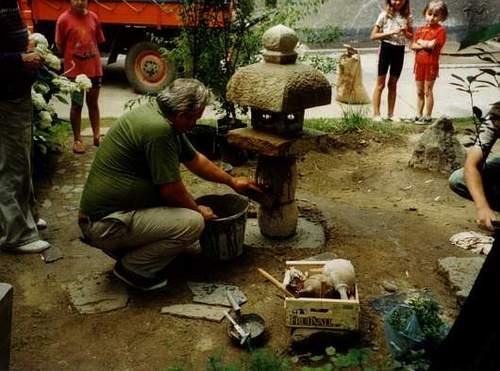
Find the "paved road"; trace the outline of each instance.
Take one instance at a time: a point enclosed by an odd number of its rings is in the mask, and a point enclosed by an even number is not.
[[[452,73],[462,76],[472,75],[478,72],[478,68],[486,66],[478,63],[477,58],[452,57],[448,56],[442,59],[446,62],[441,65],[440,76],[435,85],[435,103],[434,116],[462,117],[471,115],[469,98],[466,94],[458,91],[449,83],[453,81],[451,75]],[[128,85],[123,68],[123,57],[115,64],[105,67],[104,83],[100,97],[101,117],[119,117],[124,109],[124,105],[128,100],[138,97]],[[415,113],[415,84],[412,71],[413,65],[413,54],[409,51],[406,55],[404,67],[398,86],[398,90],[395,116],[404,117],[412,117]],[[346,105],[333,101],[331,104],[306,110],[306,118],[331,117],[341,117],[344,110],[354,109],[371,115],[371,105],[352,106]],[[361,59],[363,74],[363,82],[370,97],[376,80],[377,57],[376,48],[362,50]],[[492,87],[480,90],[475,96],[476,105],[484,110],[488,110],[488,105],[495,101],[500,100],[500,89]],[[56,110],[63,117],[68,117],[70,107],[55,103]],[[211,109],[207,109],[204,117],[215,117],[215,112]],[[382,113],[386,113],[386,90],[382,102]],[[83,114],[86,118],[88,114],[85,107]],[[329,80],[334,81],[334,76],[328,76]]]

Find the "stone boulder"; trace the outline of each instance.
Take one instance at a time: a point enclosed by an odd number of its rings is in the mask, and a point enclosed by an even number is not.
[[[409,166],[411,167],[448,173],[463,166],[466,154],[465,149],[455,136],[454,130],[452,122],[449,118],[441,118],[434,123],[424,132],[417,145],[409,162]]]
[[[282,65],[263,62],[250,65],[238,69],[229,82],[227,89],[227,97],[230,101],[240,105],[273,112],[294,113],[312,107],[331,104],[331,85],[323,74],[309,65],[301,64],[294,64]]]

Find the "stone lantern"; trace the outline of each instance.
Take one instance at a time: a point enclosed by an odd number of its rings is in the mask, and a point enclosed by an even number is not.
[[[267,192],[266,202],[261,202],[258,213],[258,222],[261,233],[265,236],[275,238],[289,237],[295,234],[299,215],[295,199],[298,173],[296,161],[297,157],[317,147],[326,139],[326,135],[317,131],[303,129],[304,111],[308,108],[331,103],[331,85],[323,74],[309,65],[296,63],[297,55],[295,50],[298,40],[295,31],[282,25],[278,25],[267,30],[262,37],[264,62],[262,62],[239,68],[228,83],[227,96],[229,100],[242,106],[250,107],[252,128],[247,128],[232,130],[228,133],[228,142],[234,146],[259,152],[256,174],[257,181]]]

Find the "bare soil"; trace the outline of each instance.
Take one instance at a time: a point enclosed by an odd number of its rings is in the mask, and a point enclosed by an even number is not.
[[[277,290],[257,273],[256,267],[261,267],[281,279],[285,260],[302,258],[328,251],[352,261],[356,269],[361,301],[361,333],[360,346],[371,346],[383,355],[387,353],[382,326],[382,318],[373,311],[369,301],[386,293],[381,285],[384,280],[394,281],[401,291],[412,288],[431,288],[447,316],[452,320],[457,314],[456,298],[437,271],[437,259],[448,256],[468,256],[472,254],[449,245],[448,239],[454,233],[475,228],[473,206],[450,191],[447,184],[447,175],[411,169],[407,165],[414,145],[416,134],[400,139],[382,137],[370,133],[332,137],[328,152],[310,153],[299,160],[300,177],[297,199],[320,216],[327,229],[327,244],[320,250],[292,250],[246,249],[244,256],[234,261],[213,263],[181,257],[173,262],[169,275],[169,285],[165,291],[146,294],[131,290],[127,308],[107,313],[91,315],[79,315],[69,302],[64,286],[82,274],[110,271],[114,261],[99,251],[81,243],[76,218],[79,196],[95,150],[87,143],[87,154],[77,156],[68,151],[58,157],[53,167],[53,173],[38,186],[38,198],[42,205],[40,214],[50,223],[43,236],[63,250],[65,259],[46,265],[38,255],[23,256],[0,253],[0,282],[9,282],[15,287],[12,352],[12,370],[161,370],[178,363],[195,370],[205,369],[207,357],[226,347],[229,359],[237,359],[246,353],[232,346],[226,335],[225,324],[174,317],[159,314],[161,306],[191,302],[191,294],[185,282],[189,280],[227,283],[237,285],[244,291],[249,300],[243,307],[243,313],[257,312],[265,318],[269,335],[268,347],[279,354],[287,354],[289,350],[290,330],[284,326],[283,301]],[[196,196],[229,190],[222,186],[210,185],[185,173],[190,188]],[[235,174],[253,175],[255,162],[234,169]]]

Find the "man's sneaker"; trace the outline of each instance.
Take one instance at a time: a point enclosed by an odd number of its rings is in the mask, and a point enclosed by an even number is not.
[[[374,122],[380,123],[384,121],[383,120],[381,116],[374,116],[372,119],[373,123]]]
[[[35,253],[39,253],[45,250],[50,247],[50,243],[46,241],[42,240],[35,240],[35,241],[22,245],[13,248],[8,251],[10,251],[16,253],[26,254]]]
[[[42,230],[47,228],[47,223],[44,219],[40,218],[36,221],[36,226],[38,230]]]
[[[115,265],[113,270],[113,274],[122,281],[130,286],[143,291],[149,291],[159,289],[165,287],[167,284],[167,278],[158,276],[153,278],[148,278],[137,274],[125,268],[119,260]]]

